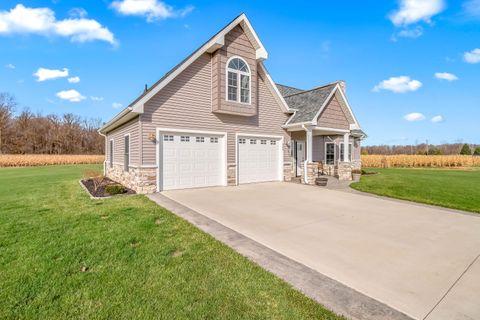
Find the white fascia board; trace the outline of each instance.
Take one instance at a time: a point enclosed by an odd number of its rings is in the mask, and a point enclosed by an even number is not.
[[[340,94],[346,105],[351,115],[354,120],[355,124],[358,127],[354,129],[359,129],[360,127],[360,126],[356,118],[348,101],[343,91],[344,90],[339,90]]]
[[[229,32],[236,26],[240,23],[243,22],[249,27],[251,32],[255,39],[259,44],[261,49],[266,52],[258,37],[255,32],[247,18],[245,14],[242,14],[219,33],[216,37],[212,39],[203,46],[194,54],[179,67],[160,83],[153,88],[133,106],[133,111],[136,112],[143,113],[143,108],[144,104],[152,98],[156,94],[175,78],[203,54],[213,47],[220,45],[224,40],[225,35]]]
[[[311,123],[316,126],[318,123],[318,118],[321,113],[325,108],[328,104],[330,100],[333,96],[337,90],[340,90],[338,83],[331,92],[321,107],[313,118]]]
[[[277,87],[267,70],[263,63],[264,62],[259,62],[259,66],[266,76],[267,80],[269,81],[274,92],[274,95],[280,103],[285,113],[291,113],[294,111],[290,109],[288,105],[279,91]]]
[[[256,60],[263,61],[267,59],[268,59],[268,54],[266,50],[262,47],[256,50]]]
[[[98,130],[99,133],[102,134],[106,133],[108,129],[125,116],[132,111],[132,107],[128,107],[122,111],[118,114],[112,119],[108,122],[106,123],[99,129]]]

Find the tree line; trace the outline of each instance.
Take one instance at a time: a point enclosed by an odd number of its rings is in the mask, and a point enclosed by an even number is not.
[[[361,150],[362,154],[383,155],[455,155],[459,154],[464,155],[476,155],[480,156],[480,145],[474,145],[463,143],[455,143],[435,145],[423,143],[424,144],[412,145],[389,145],[367,146],[362,146]]]
[[[52,114],[48,115],[36,114],[25,108],[21,112],[17,113],[18,104],[15,98],[11,94],[5,93],[0,93],[0,153],[11,154],[104,154],[104,138],[96,131],[101,127],[102,123],[101,119],[88,119],[69,113],[61,115],[56,115]]]

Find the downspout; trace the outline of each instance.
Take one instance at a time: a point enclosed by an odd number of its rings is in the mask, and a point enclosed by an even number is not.
[[[101,130],[96,131],[102,136],[104,137],[105,141],[105,146],[104,153],[105,157],[103,165],[103,174],[105,177],[106,173],[106,157],[108,150],[107,151],[108,145],[107,136],[104,134],[99,131]]]
[[[305,155],[304,166],[303,170],[304,178],[305,183],[308,184],[307,165],[308,162],[306,150],[308,144],[307,141],[307,133],[308,129],[306,128],[305,124],[302,124],[301,127],[305,130],[306,134],[305,141],[305,151],[304,149]]]

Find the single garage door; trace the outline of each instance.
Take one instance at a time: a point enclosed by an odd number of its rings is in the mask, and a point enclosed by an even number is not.
[[[216,186],[225,184],[224,180],[225,168],[224,136],[220,135],[193,134],[191,133],[174,133],[162,132],[160,136],[161,142],[160,153],[159,157],[161,158],[159,184],[161,190],[166,190],[190,188]]]
[[[282,180],[280,167],[281,163],[281,140],[277,138],[257,137],[238,137],[238,164],[239,184],[248,183],[274,181]]]

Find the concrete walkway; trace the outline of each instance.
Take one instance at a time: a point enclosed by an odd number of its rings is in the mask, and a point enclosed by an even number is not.
[[[288,183],[265,183],[234,187],[195,189],[164,192],[165,196],[231,229],[236,231],[285,256],[416,319],[480,319],[480,260],[480,217],[436,208],[359,194]]]

